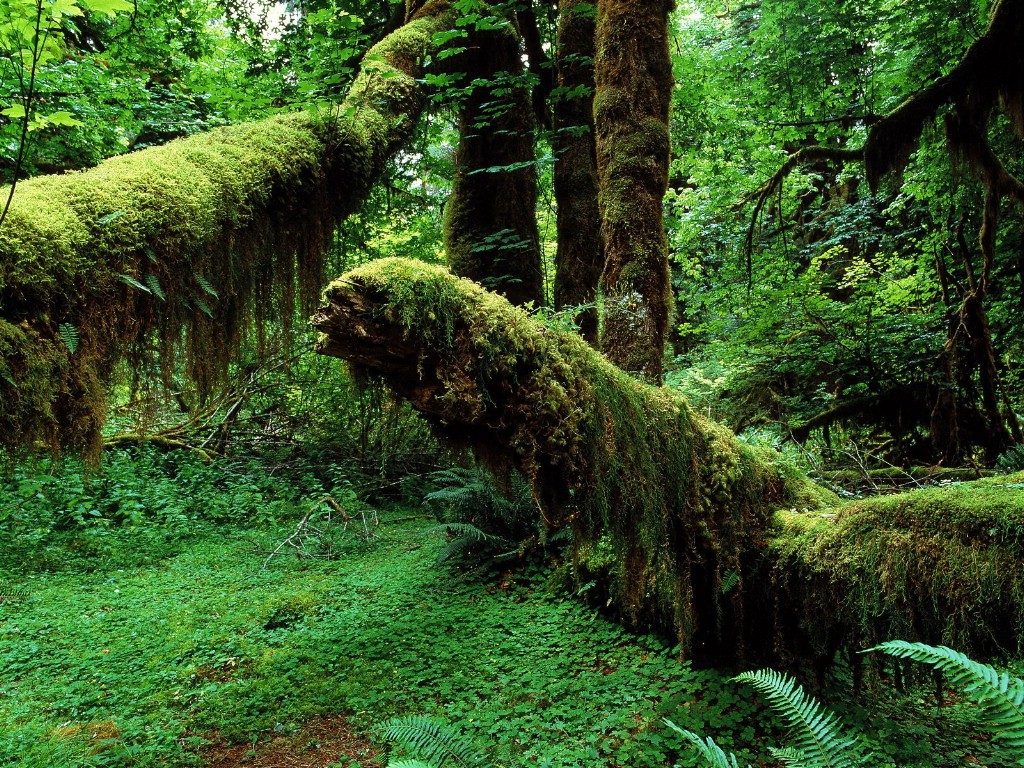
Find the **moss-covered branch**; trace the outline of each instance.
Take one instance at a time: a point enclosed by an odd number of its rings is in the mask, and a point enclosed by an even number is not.
[[[95,453],[106,408],[105,386],[117,361],[128,358],[138,367],[157,362],[168,374],[179,352],[185,352],[189,372],[202,389],[220,378],[246,327],[275,317],[287,323],[294,309],[296,288],[308,307],[322,284],[322,253],[336,221],[361,203],[384,164],[409,136],[425,100],[418,80],[436,33],[449,27],[447,2],[433,2],[420,9],[412,20],[370,50],[345,101],[330,115],[294,114],[217,130],[110,160],[89,171],[22,182],[0,233],[0,446],[24,447],[40,441]],[[159,354],[152,353],[154,333],[158,339]]]
[[[972,490],[941,490],[841,508],[835,497],[786,467],[777,454],[744,444],[720,426],[701,417],[673,392],[644,385],[614,366],[574,334],[554,330],[473,283],[415,261],[390,259],[350,272],[327,289],[325,306],[313,319],[322,334],[319,351],[349,360],[359,370],[381,376],[445,433],[469,444],[496,472],[517,469],[529,477],[547,527],[571,526],[575,536],[573,562],[581,579],[605,584],[615,607],[629,620],[676,633],[686,654],[703,661],[749,660],[817,648],[824,656],[844,643],[899,636],[936,641],[962,640],[985,652],[1019,637],[1024,611],[1021,599],[1024,484],[985,485],[974,503]]]

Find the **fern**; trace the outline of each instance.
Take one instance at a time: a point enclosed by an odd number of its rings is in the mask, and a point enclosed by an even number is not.
[[[209,281],[204,276],[197,272],[193,272],[194,276],[198,284],[205,292],[216,299],[219,298],[218,294]]]
[[[143,291],[146,293],[151,293],[150,289],[133,277],[126,274],[118,274],[121,281],[128,285]]]
[[[722,576],[720,590],[722,595],[727,594],[733,590],[738,585],[740,580],[738,572],[730,569]]]
[[[791,726],[791,735],[795,743],[794,748],[779,755],[793,765],[799,765],[808,768],[845,768],[854,765],[848,753],[855,740],[844,738],[840,731],[840,721],[835,714],[824,709],[813,697],[809,696],[793,678],[773,670],[767,669],[739,674],[735,679],[752,685],[766,697],[771,707],[785,718]]]
[[[381,729],[382,737],[403,747],[413,754],[415,758],[389,762],[389,768],[441,768],[450,762],[464,768],[488,768],[490,762],[474,746],[450,728],[430,718],[423,716],[407,716],[390,720]]]
[[[150,272],[145,275],[145,280],[146,284],[150,290],[150,292],[157,296],[162,301],[166,301],[166,296],[160,285],[156,276]]]
[[[867,651],[880,651],[896,658],[909,659],[927,664],[940,671],[954,684],[972,696],[981,708],[982,722],[993,734],[994,738],[1007,748],[1020,765],[1024,765],[1024,680],[999,672],[991,666],[974,661],[963,654],[944,646],[932,646],[922,643],[900,641],[896,640],[883,643]]]
[[[431,534],[454,535],[454,540],[444,547],[438,555],[436,561],[442,563],[471,547],[478,545],[485,545],[490,548],[495,548],[508,545],[512,543],[502,537],[490,534],[471,524],[453,522],[441,524],[429,529],[424,533]]]
[[[711,737],[701,738],[698,734],[680,727],[665,717],[664,721],[671,729],[685,738],[695,746],[699,754],[711,768],[740,768],[735,755],[731,753],[727,755],[714,741]]]
[[[807,756],[798,749],[791,747],[777,748],[769,747],[769,753],[781,763],[789,768],[808,768],[812,763],[808,762]]]
[[[79,335],[75,326],[69,323],[61,323],[58,327],[59,334],[61,338],[71,354],[74,354],[79,344]]]

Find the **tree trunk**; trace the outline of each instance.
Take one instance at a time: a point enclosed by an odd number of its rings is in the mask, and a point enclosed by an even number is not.
[[[543,272],[536,218],[536,176],[534,134],[534,115],[528,88],[524,84],[519,38],[510,22],[500,29],[471,33],[468,50],[458,58],[456,66],[466,69],[466,82],[488,81],[484,84],[473,85],[460,110],[460,135],[452,192],[445,209],[445,245],[451,270],[505,296],[516,305],[531,302],[540,307],[544,301]]]
[[[560,93],[554,104],[554,190],[557,207],[557,243],[554,303],[557,310],[575,306],[589,305],[578,317],[581,336],[594,346],[598,343],[597,291],[604,264],[604,251],[601,237],[593,105],[594,97],[594,70],[593,66],[595,26],[593,6],[580,0],[563,0],[560,6],[556,60]]]
[[[409,138],[424,104],[422,62],[434,48],[434,34],[448,29],[453,20],[446,0],[435,0],[421,7],[407,24],[371,49],[349,94],[333,115],[291,114],[222,129],[105,161],[90,171],[32,180],[20,184],[0,234],[0,447],[20,448],[43,442],[95,455],[101,450],[100,429],[106,414],[106,384],[118,361],[127,358],[138,368],[153,367],[152,338],[158,336],[160,367],[168,377],[178,354],[184,351],[188,371],[202,389],[224,379],[229,359],[247,326],[274,319],[287,324],[295,307],[294,286],[298,283],[303,305],[312,306],[323,283],[323,254],[337,220],[360,205],[386,162]]]
[[[606,361],[574,334],[552,331],[501,299],[438,268],[391,258],[351,272],[327,288],[327,304],[312,321],[323,334],[319,351],[347,359],[358,369],[378,375],[446,434],[468,444],[495,472],[521,471],[530,481],[546,528],[572,527],[573,565],[580,582],[598,581],[619,613],[629,622],[674,633],[685,655],[703,663],[750,662],[813,652],[824,658],[845,642],[863,644],[895,635],[953,642],[987,653],[1018,642],[1024,623],[1024,544],[1014,532],[1024,520],[1024,494],[1017,483],[990,481],[974,505],[972,491],[912,494],[842,507],[832,494],[813,485],[772,452],[747,445],[692,410],[681,396],[642,384]]]
[[[668,15],[671,5],[663,0],[598,0],[595,70],[596,89],[594,105],[601,217],[605,254],[603,288],[605,316],[601,347],[611,361],[653,383],[660,382],[671,304],[667,241],[662,216],[670,151],[668,122],[672,85],[672,71],[668,45]]]

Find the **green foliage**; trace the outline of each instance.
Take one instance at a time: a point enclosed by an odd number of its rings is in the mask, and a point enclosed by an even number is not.
[[[740,768],[734,754],[726,754],[714,741],[710,736],[703,739],[697,734],[691,731],[681,728],[670,720],[666,719],[666,723],[671,729],[684,737],[696,748],[699,755],[710,768]]]
[[[997,465],[998,469],[1009,474],[1024,471],[1024,445],[1015,445],[1009,449],[998,458]]]
[[[963,654],[943,646],[934,647],[925,644],[902,641],[888,641],[868,650],[878,651],[901,659],[905,658],[929,665],[944,674],[952,684],[962,688],[981,709],[981,721],[993,734],[995,739],[1006,747],[1020,765],[1024,765],[1024,680],[999,672],[991,666],[974,661]]]
[[[969,292],[973,236],[980,219],[981,194],[950,167],[941,131],[927,131],[901,182],[869,195],[858,164],[809,163],[790,174],[752,224],[752,204],[759,188],[793,152],[812,145],[851,148],[861,147],[869,124],[952,65],[984,27],[991,4],[977,0],[930,0],[909,20],[892,0],[872,0],[866,5],[847,2],[784,2],[739,8],[714,0],[695,0],[681,7],[674,58],[676,81],[687,85],[674,91],[672,184],[666,202],[679,321],[674,379],[711,415],[739,430],[753,424],[794,424],[858,397],[914,386],[919,394],[904,396],[901,415],[877,406],[846,417],[860,440],[882,447],[890,462],[937,463],[944,434],[933,434],[929,418],[939,391],[956,398],[962,410],[978,406],[978,393],[968,374],[952,380],[943,365],[944,348],[958,308]],[[1019,217],[998,232],[997,263],[986,300],[1001,371],[1015,385],[1020,380],[1020,316],[1015,259],[1020,240]],[[1000,139],[1002,158],[1020,155],[1012,139]],[[990,434],[982,430],[968,439],[969,418],[961,439],[982,445]],[[1019,412],[1020,385],[1006,387]]]
[[[129,547],[117,547],[118,557],[128,557],[129,562],[144,562],[166,550],[175,551],[212,524],[265,524],[292,516],[300,499],[285,479],[269,475],[258,461],[210,463],[197,453],[184,451],[163,454],[152,448],[137,451],[115,450],[106,454],[102,474],[87,470],[78,459],[40,459],[34,464],[17,464],[0,477],[0,530],[15,546],[0,555],[0,568],[16,566],[15,558],[39,568],[57,567],[63,558],[80,559],[112,552],[113,540],[122,535],[136,540],[136,552]]]
[[[741,673],[734,679],[750,684],[766,697],[772,707],[789,723],[791,728],[790,737],[795,744],[787,751],[773,750],[773,755],[796,768],[851,768],[855,764],[850,756],[850,748],[855,744],[855,740],[847,738],[840,731],[841,723],[835,714],[826,710],[812,697],[807,694],[794,678],[770,669]]]
[[[441,722],[425,716],[412,715],[390,720],[380,728],[382,738],[397,745],[414,756],[415,761],[389,760],[389,768],[410,768],[414,765],[435,768],[453,765],[463,768],[489,768],[490,763],[482,753],[455,731]]]
[[[822,768],[830,766],[892,765],[889,761],[896,751],[893,743],[901,729],[907,739],[921,738],[913,732],[921,730],[919,725],[896,726],[892,723],[879,724],[878,713],[864,721],[865,737],[851,738],[843,733],[840,719],[803,691],[793,678],[773,670],[742,673],[734,679],[752,684],[767,697],[770,705],[788,725],[795,744],[782,748],[768,748],[773,758],[792,768]],[[943,673],[969,696],[971,705],[981,706],[981,723],[993,733],[996,745],[1003,748],[999,757],[1007,756],[1017,764],[1024,764],[1024,681],[977,662],[952,649],[902,641],[888,641],[865,652],[879,651],[900,659],[910,659],[926,664]],[[666,719],[670,728],[685,737],[695,748],[704,765],[714,768],[738,768],[737,758],[720,748],[711,737],[702,738],[698,733],[681,728]],[[930,760],[925,742],[913,742],[913,759]],[[955,761],[955,747],[941,746],[942,755]],[[923,700],[916,700],[915,707],[921,707]],[[968,757],[970,762],[980,762],[974,757]]]
[[[431,529],[428,533],[440,535],[449,539],[447,544],[438,554],[437,560],[439,564],[473,550],[480,551],[490,551],[507,549],[511,543],[505,539],[485,532],[473,524],[467,523],[452,522],[441,524]]]

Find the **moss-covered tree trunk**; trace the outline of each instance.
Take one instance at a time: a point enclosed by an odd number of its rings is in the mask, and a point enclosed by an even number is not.
[[[185,353],[189,373],[201,388],[221,379],[245,329],[254,320],[278,319],[286,324],[294,310],[296,285],[306,306],[312,306],[323,282],[322,257],[337,220],[360,205],[386,162],[408,139],[424,106],[423,63],[435,49],[435,34],[449,29],[453,21],[447,0],[434,0],[417,9],[407,24],[371,49],[349,94],[334,114],[300,113],[229,127],[105,161],[93,170],[27,181],[20,184],[0,234],[0,446],[23,447],[42,442],[87,452],[98,452],[100,428],[106,414],[106,385],[117,362],[128,357],[140,368],[158,363],[169,377],[179,353]],[[160,354],[151,352],[156,335]]]
[[[534,134],[534,114],[524,72],[519,37],[511,21],[505,20],[498,28],[471,32],[466,51],[458,57],[456,65],[465,70],[464,77],[470,91],[460,107],[460,134],[452,192],[445,208],[445,243],[449,263],[455,273],[474,280],[502,294],[515,304],[533,302],[539,306],[544,302],[543,270],[536,219],[536,176]]]
[[[855,647],[896,636],[951,643],[983,652],[1019,645],[1024,618],[1024,477],[967,489],[924,492],[846,506],[790,468],[774,452],[744,444],[725,429],[695,413],[679,395],[643,384],[615,367],[574,334],[554,331],[474,284],[418,262],[392,258],[351,272],[327,288],[327,305],[315,317],[321,352],[347,359],[360,370],[378,375],[447,433],[468,444],[497,472],[517,469],[530,479],[546,528],[571,527],[574,533],[573,564],[581,581],[598,581],[627,621],[676,633],[685,655],[702,662],[759,661],[788,655],[827,658],[846,642]]]
[[[592,346],[598,343],[597,291],[604,264],[604,250],[601,236],[594,120],[593,113],[594,87],[595,18],[593,5],[582,0],[564,0],[560,5],[556,61],[560,93],[554,104],[554,190],[557,207],[557,243],[554,300],[556,309],[585,305],[594,305],[581,312],[578,319],[581,334]]]
[[[601,347],[610,360],[652,382],[660,382],[671,304],[667,241],[662,218],[670,149],[668,120],[673,79],[668,44],[668,13],[672,4],[663,0],[599,0],[597,6],[595,74],[596,86],[594,106],[602,230],[605,250],[605,265],[603,277],[604,319]]]

